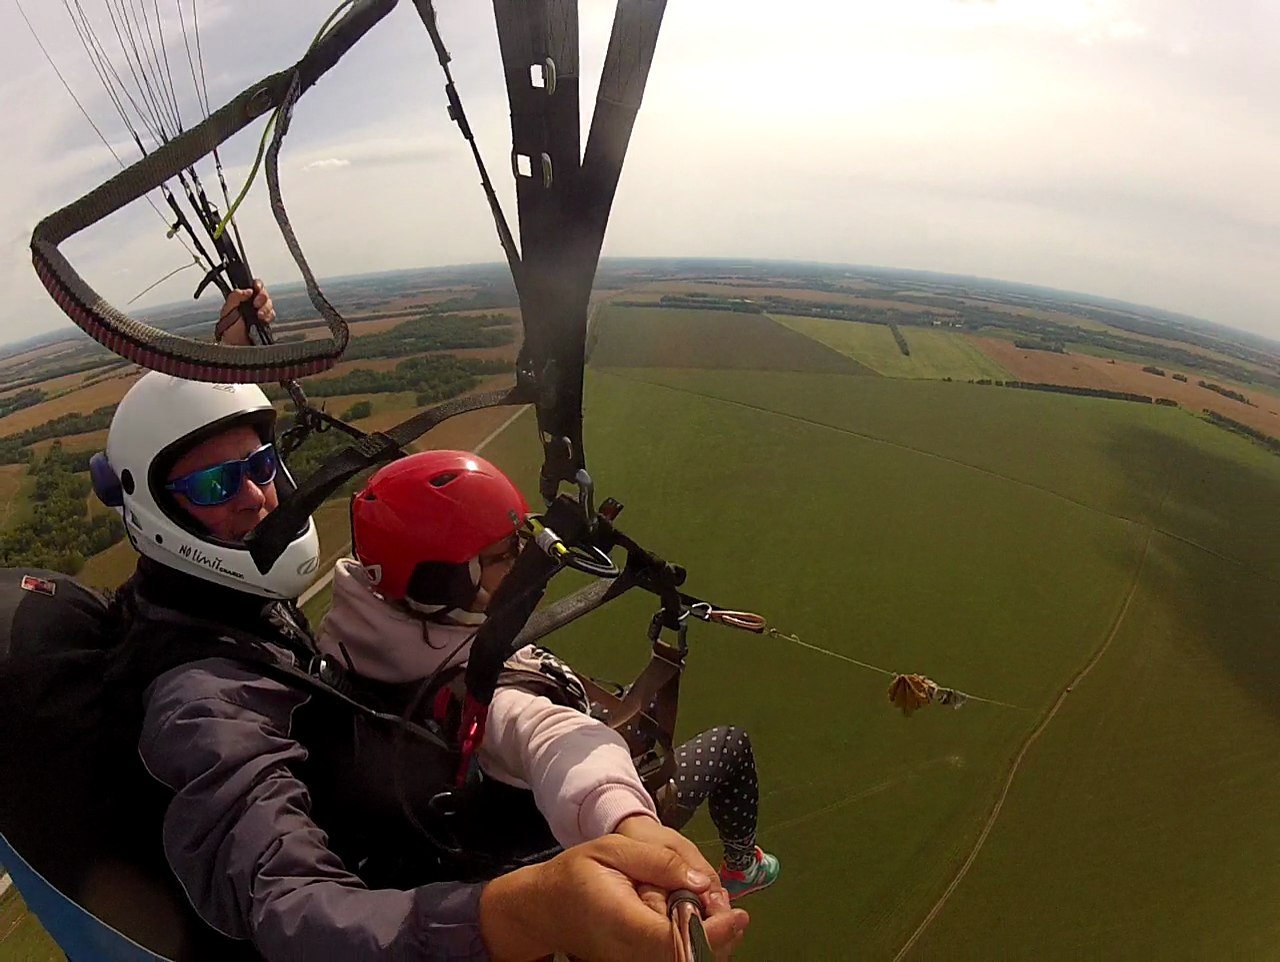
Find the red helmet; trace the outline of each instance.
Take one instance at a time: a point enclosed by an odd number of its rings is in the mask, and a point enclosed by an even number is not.
[[[479,584],[478,557],[483,549],[515,534],[529,509],[523,495],[497,467],[473,454],[460,451],[435,450],[406,456],[378,470],[352,499],[351,514],[353,552],[375,583],[378,592],[391,601],[410,600],[422,605],[464,609],[475,597]]]

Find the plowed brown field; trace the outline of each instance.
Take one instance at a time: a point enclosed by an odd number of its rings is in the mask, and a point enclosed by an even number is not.
[[[1160,365],[1168,374],[1163,377],[1144,372],[1140,363],[1076,354],[1061,354],[1017,348],[1011,342],[994,338],[974,338],[982,350],[1019,380],[1130,392],[1170,398],[1195,413],[1208,409],[1274,436],[1280,436],[1280,398],[1246,386],[1238,389],[1257,406],[1247,405],[1198,386],[1197,381],[1214,379],[1187,371],[1188,382],[1175,381],[1171,376],[1178,368]]]

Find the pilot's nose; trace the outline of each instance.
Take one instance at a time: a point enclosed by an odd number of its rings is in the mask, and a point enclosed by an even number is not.
[[[262,488],[247,476],[243,481],[240,490],[235,497],[235,504],[238,509],[256,511],[261,509],[266,502],[267,498]]]

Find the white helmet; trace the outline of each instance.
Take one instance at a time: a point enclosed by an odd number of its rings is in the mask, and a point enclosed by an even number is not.
[[[110,425],[105,458],[100,454],[91,461],[91,475],[99,500],[120,512],[127,535],[137,551],[159,563],[217,584],[270,598],[294,599],[313,581],[319,562],[319,540],[311,518],[267,572],[260,574],[245,545],[216,539],[188,514],[164,487],[170,467],[192,446],[232,425],[245,422],[255,427],[264,442],[273,440],[276,412],[261,389],[255,384],[218,384],[190,381],[151,371],[135,382],[119,404]],[[281,462],[275,481],[283,497],[293,490],[294,481]]]

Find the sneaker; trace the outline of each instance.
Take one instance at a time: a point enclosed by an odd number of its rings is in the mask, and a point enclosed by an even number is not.
[[[719,872],[720,879],[731,900],[737,899],[771,885],[778,877],[780,870],[779,860],[774,856],[763,852],[761,848],[756,846],[754,862],[747,869],[740,871],[731,869],[722,863]]]

